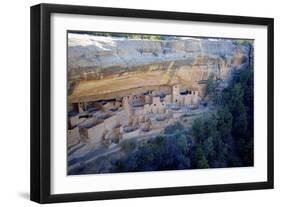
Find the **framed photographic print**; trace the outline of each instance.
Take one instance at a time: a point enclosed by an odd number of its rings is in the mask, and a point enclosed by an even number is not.
[[[267,18],[188,13],[47,4],[42,4],[31,7],[31,200],[41,203],[63,202],[201,193],[273,188],[273,24],[273,19]]]

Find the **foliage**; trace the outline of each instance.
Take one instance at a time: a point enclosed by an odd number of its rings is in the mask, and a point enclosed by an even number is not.
[[[215,80],[214,79],[214,74],[211,74],[208,78],[206,82],[205,96],[209,96],[208,95],[212,97],[214,94],[215,96],[215,90],[217,85]]]
[[[123,150],[127,152],[128,151],[134,150],[136,147],[136,142],[133,140],[124,140],[121,144],[122,151]]]
[[[187,169],[191,167],[190,164],[190,160],[188,157],[189,152],[191,149],[191,141],[184,133],[180,133],[174,137],[166,136],[159,136],[154,139],[141,144],[140,145],[137,150],[129,152],[127,156],[113,164],[111,171],[116,172],[141,171],[164,170]]]
[[[202,147],[203,153],[208,161],[211,168],[212,167],[241,166],[249,166],[253,165],[253,69],[244,69],[233,74],[233,80],[229,87],[225,88],[215,102],[216,104],[217,111],[208,117],[206,116],[202,119],[195,120],[192,129],[192,135],[196,143],[197,147]],[[202,156],[200,156],[203,163],[205,162]],[[202,155],[201,154],[201,148],[197,154]]]
[[[84,34],[86,34],[98,36],[115,37],[125,38],[134,39],[138,39],[155,40],[163,40],[169,38],[169,36],[161,35],[142,34],[138,34],[124,33],[119,33],[101,32],[88,32],[82,31],[84,32],[76,31],[71,31],[71,33]]]
[[[173,134],[183,130],[184,128],[184,126],[179,122],[175,122],[174,124],[170,125],[169,126],[165,128],[164,133],[167,134]]]
[[[209,168],[209,165],[207,160],[206,159],[202,149],[200,145],[199,145],[196,150],[196,159],[197,163],[196,164],[198,169],[205,168]]]
[[[243,39],[239,40],[237,40],[235,41],[237,45],[252,45],[253,44],[253,40]]]

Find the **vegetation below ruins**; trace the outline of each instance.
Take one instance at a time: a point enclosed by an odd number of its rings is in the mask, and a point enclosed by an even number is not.
[[[229,86],[219,93],[213,86],[209,92],[212,101],[216,107],[216,111],[195,120],[190,130],[186,130],[179,121],[167,127],[162,135],[143,143],[138,146],[130,140],[123,144],[122,148],[126,151],[126,155],[119,159],[112,160],[110,169],[104,170],[112,172],[127,172],[144,171],[167,170],[190,169],[249,166],[253,165],[253,69],[244,69],[234,73],[232,81]]]

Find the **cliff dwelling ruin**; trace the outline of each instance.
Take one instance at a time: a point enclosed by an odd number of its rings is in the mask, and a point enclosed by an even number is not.
[[[130,38],[121,37],[74,33],[69,32],[68,37],[68,83],[67,87],[68,91],[68,111],[67,122],[68,130],[67,139],[69,170],[74,169],[101,156],[101,151],[105,154],[117,152],[124,140],[135,140],[140,143],[163,134],[164,129],[178,121],[184,126],[184,132],[187,134],[195,118],[202,117],[214,108],[206,91],[208,83],[215,83],[213,90],[219,92],[226,88],[236,71],[253,66],[253,49],[252,44],[238,44],[235,40],[221,39],[181,37],[169,37],[154,39]],[[74,161],[88,153],[91,154],[90,158],[84,158],[83,162]]]

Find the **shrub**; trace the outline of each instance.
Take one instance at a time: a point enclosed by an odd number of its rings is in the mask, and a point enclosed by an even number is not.
[[[134,150],[136,147],[136,141],[134,140],[123,140],[125,141],[121,142],[121,146],[122,150],[126,151],[126,152]]]

